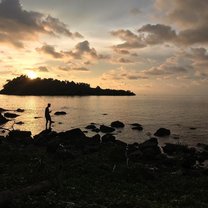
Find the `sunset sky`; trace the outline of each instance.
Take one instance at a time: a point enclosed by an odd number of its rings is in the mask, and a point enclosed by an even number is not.
[[[208,0],[203,0],[77,0],[0,0],[0,68],[1,72],[0,81],[0,88],[7,80],[23,74],[35,73],[40,77],[89,83],[93,87],[100,86],[104,88],[128,89],[140,94],[207,94],[208,88],[208,23]]]

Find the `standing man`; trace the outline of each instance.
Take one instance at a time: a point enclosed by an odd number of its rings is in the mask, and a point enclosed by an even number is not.
[[[45,113],[46,125],[46,129],[47,131],[48,121],[49,123],[49,129],[51,129],[51,123],[52,123],[50,114],[51,112],[49,109],[51,105],[49,102],[46,108],[45,109]]]

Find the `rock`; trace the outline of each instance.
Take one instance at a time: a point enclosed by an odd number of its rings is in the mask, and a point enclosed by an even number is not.
[[[143,127],[141,126],[136,126],[131,128],[133,129],[131,130],[135,130],[142,131],[143,129]]]
[[[129,125],[132,125],[130,126],[138,127],[143,126],[141,124],[137,123],[133,123]]]
[[[0,113],[0,125],[7,123],[9,120],[7,119]]]
[[[148,140],[140,144],[139,143],[139,148],[143,154],[144,158],[147,159],[155,159],[155,156],[159,155],[160,153],[161,155],[161,151],[159,145],[158,147],[158,142],[156,138],[152,138]]]
[[[64,111],[58,111],[53,114],[55,115],[64,115],[68,114]]]
[[[194,155],[187,155],[183,158],[182,162],[182,166],[183,168],[187,168],[188,169],[193,168],[193,167],[196,163],[196,158],[192,156]]]
[[[96,126],[92,124],[85,127],[87,129],[92,129],[90,130],[96,129]]]
[[[34,119],[38,119],[43,117],[34,117]]]
[[[60,143],[57,139],[56,141],[51,141],[47,143],[47,148],[46,149],[48,153],[55,153],[59,147]]]
[[[110,133],[116,130],[114,128],[103,125],[100,126],[100,131],[103,133]]]
[[[93,141],[90,143],[95,144],[100,144],[101,140],[101,136],[98,134],[94,135],[91,139],[90,137],[90,141]]]
[[[142,159],[143,155],[144,154],[140,151],[142,150],[137,150],[129,154],[128,155],[129,160],[133,161],[134,162],[138,162],[138,160]]]
[[[118,128],[123,128],[125,126],[124,123],[123,123],[119,121],[115,121],[111,123],[111,127]]]
[[[8,118],[15,118],[19,116],[18,114],[10,113],[4,113],[4,116]]]
[[[64,160],[71,159],[71,160],[76,158],[75,154],[71,149],[66,147],[62,145],[59,145],[59,146],[56,151],[56,156],[57,154],[58,158]]]
[[[171,155],[183,153],[187,153],[189,152],[188,148],[189,149],[187,146],[179,144],[175,144],[167,143],[163,148],[162,146],[164,153],[165,153],[169,155]]]
[[[1,108],[0,109],[0,113],[7,111],[8,111],[8,110]]]
[[[92,131],[97,133],[101,131],[100,130],[99,128],[94,128],[96,129],[92,129]]]
[[[102,138],[102,143],[114,143],[116,139],[115,136],[114,136],[111,134],[107,134],[103,136],[102,136],[101,140]]]
[[[23,131],[17,130],[13,130],[12,132],[11,130],[6,138],[9,141],[15,143],[26,144],[30,144],[34,141],[33,140],[31,136],[31,132],[29,131]]]
[[[23,125],[25,123],[21,121],[14,123],[18,125]]]
[[[8,136],[11,137],[16,138],[14,137],[21,138],[27,138],[31,137],[32,133],[31,135],[31,131],[27,131],[13,130],[14,131],[10,131]]]
[[[196,130],[198,128],[194,127],[190,127],[190,130]]]
[[[34,136],[34,144],[39,145],[45,145],[50,142],[56,140],[58,140],[58,138],[56,138],[58,134],[57,132],[53,131],[52,131],[49,129],[45,130],[44,130],[38,134]]]
[[[122,146],[126,148],[127,147],[127,143],[124,142],[120,140],[115,140],[115,144],[119,146]]]
[[[58,136],[60,139],[60,140],[63,144],[72,145],[79,149],[81,149],[86,145],[88,144],[88,140],[86,136],[81,129],[77,128],[75,129],[74,129],[64,132],[59,133]]]
[[[19,113],[26,111],[23,109],[19,108],[15,111],[17,112],[21,112]]]
[[[170,131],[170,130],[165,128],[161,128],[157,130],[154,135],[160,137],[162,137],[169,136],[171,132]]]

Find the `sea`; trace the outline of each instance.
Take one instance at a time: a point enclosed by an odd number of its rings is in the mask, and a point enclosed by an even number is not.
[[[158,138],[159,143],[162,144],[170,142],[190,145],[194,146],[200,143],[208,144],[208,97],[200,96],[160,96],[156,95],[152,96],[148,95],[126,96],[22,96],[0,95],[0,107],[6,109],[10,110],[15,113],[15,110],[19,108],[26,110],[20,114],[16,112],[19,116],[1,127],[9,129],[17,129],[31,131],[33,136],[45,129],[45,125],[44,110],[48,103],[51,103],[51,113],[53,122],[52,129],[57,132],[66,131],[75,128],[81,128],[84,132],[86,126],[94,122],[97,127],[103,124],[108,125],[117,120],[122,121],[126,126],[122,129],[117,129],[115,133],[116,138],[129,143],[142,142],[153,136],[157,129],[162,127],[170,129],[171,133],[170,137]],[[132,130],[131,123],[138,123],[142,125],[144,129],[143,131]],[[56,116],[53,114],[57,111],[65,111],[67,115]],[[97,134],[88,130],[85,135],[92,136]],[[21,121],[25,124],[20,125],[16,124]],[[0,134],[4,134],[1,129]]]

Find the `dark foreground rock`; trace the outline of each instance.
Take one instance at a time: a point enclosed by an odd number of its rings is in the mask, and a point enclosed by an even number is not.
[[[17,130],[14,130],[10,131],[6,138],[9,141],[13,143],[28,144],[34,143],[33,142],[32,135],[30,131],[23,131]]]
[[[96,126],[93,124],[91,124],[85,127],[86,129],[90,129],[91,130],[96,129]]]
[[[102,136],[102,143],[114,143],[116,139],[114,135],[110,134],[105,134],[107,135]]]
[[[161,128],[157,130],[154,134],[155,136],[162,137],[169,136],[171,133],[169,129],[163,128]]]
[[[24,109],[19,108],[15,111],[18,112],[20,112],[21,113],[25,111]]]
[[[115,129],[114,128],[103,125],[100,126],[100,131],[103,133],[110,133],[115,131]]]
[[[125,126],[123,122],[119,121],[115,121],[111,123],[111,127],[116,128],[124,128],[124,126]]]
[[[8,118],[15,118],[19,116],[18,114],[12,113],[4,113],[4,116]]]
[[[9,120],[7,119],[0,113],[0,125],[7,123]]]

